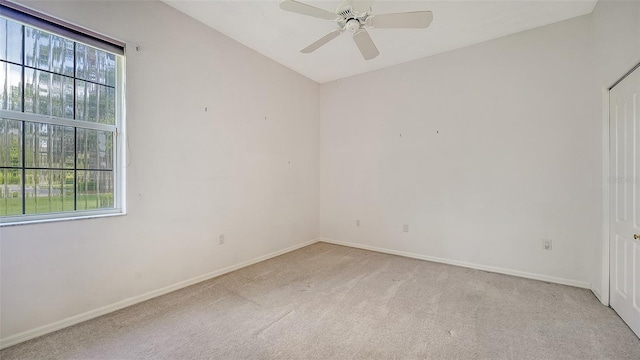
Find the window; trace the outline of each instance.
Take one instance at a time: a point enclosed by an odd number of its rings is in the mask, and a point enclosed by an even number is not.
[[[0,223],[12,223],[32,220],[53,219],[120,213],[123,205],[118,196],[121,192],[121,172],[118,168],[121,155],[117,146],[121,132],[123,54],[122,48],[79,32],[76,28],[62,27],[48,20],[1,6],[0,11]]]

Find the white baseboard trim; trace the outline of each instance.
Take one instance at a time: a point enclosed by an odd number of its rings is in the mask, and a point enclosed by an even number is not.
[[[600,291],[596,288],[592,286],[591,285],[590,289],[592,292],[596,297],[603,305],[607,305],[607,306],[609,305],[605,303],[602,298]]]
[[[166,294],[197,283],[208,280],[251,265],[298,249],[318,242],[321,239],[315,239],[280,250],[206,274],[170,285],[160,289],[136,296],[74,316],[49,324],[29,330],[4,338],[0,339],[0,349],[8,347],[55,331],[110,313],[135,304]]]
[[[379,252],[406,257],[458,266],[479,270],[509,275],[548,282],[588,289],[591,289],[591,284],[587,282],[544,275],[503,268],[478,264],[461,261],[418,254],[394,250],[372,246],[324,238],[320,238],[319,241],[322,242],[345,246]]]

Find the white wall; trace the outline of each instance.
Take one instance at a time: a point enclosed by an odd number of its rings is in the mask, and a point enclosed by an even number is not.
[[[161,3],[144,1],[104,2],[89,1],[55,2],[24,3],[42,11],[118,39],[140,44],[140,53],[130,49],[127,55],[127,127],[129,138],[129,163],[127,169],[128,215],[119,217],[0,228],[1,316],[0,337],[5,340],[20,333],[240,263],[314,239],[318,232],[318,85]],[[226,234],[226,245],[219,246],[216,240],[219,233]]]
[[[397,251],[454,262],[528,273],[535,277],[589,287],[589,269],[596,242],[601,239],[601,126],[593,96],[591,19],[588,15],[390,68],[321,85],[321,196],[320,225],[321,237],[364,246]],[[543,251],[543,238],[553,239],[553,251]],[[409,224],[409,233],[402,233],[402,224]],[[361,227],[355,227],[356,218],[361,220]]]
[[[603,149],[608,147],[605,128],[608,126],[607,89],[612,85],[622,76],[640,62],[640,1],[599,0],[592,14],[594,42],[594,66],[593,73],[595,84],[593,89],[595,101],[598,105],[597,113],[601,120],[604,137],[598,139]],[[603,295],[602,301],[608,304],[608,272],[603,270],[603,263],[606,269],[608,254],[608,243],[599,238],[595,246],[597,250],[590,262],[594,265],[590,267],[592,282],[592,289],[599,295]],[[605,166],[602,171],[608,176],[608,170]],[[605,233],[603,237],[607,237],[605,225]],[[609,180],[605,180],[604,185]]]

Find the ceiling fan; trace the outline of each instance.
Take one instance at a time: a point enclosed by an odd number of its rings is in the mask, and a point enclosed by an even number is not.
[[[335,13],[293,0],[283,0],[280,4],[281,9],[301,14],[333,21],[337,23],[339,27],[300,51],[304,53],[311,53],[346,31],[350,31],[357,46],[365,60],[370,60],[378,56],[379,52],[365,28],[389,28],[393,29],[406,28],[425,28],[429,26],[433,19],[432,11],[419,11],[399,13],[379,14],[371,15],[371,6],[375,0],[344,0],[337,8]]]

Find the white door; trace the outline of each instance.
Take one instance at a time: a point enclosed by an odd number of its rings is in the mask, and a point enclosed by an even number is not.
[[[610,91],[610,152],[611,198],[610,211],[611,220],[610,249],[610,303],[612,307],[637,335],[640,336],[640,69],[636,69]]]

